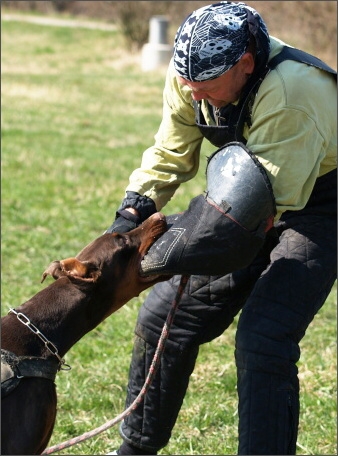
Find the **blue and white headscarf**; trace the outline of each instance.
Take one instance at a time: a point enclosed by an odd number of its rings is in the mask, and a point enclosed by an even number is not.
[[[193,12],[187,17],[178,30],[175,39],[173,61],[178,75],[187,80],[196,82],[215,79],[223,74],[236,64],[247,50],[250,35],[248,21],[248,10],[251,17],[254,17],[261,31],[268,37],[266,26],[263,20],[257,11],[243,3],[225,2],[226,1],[203,7]]]

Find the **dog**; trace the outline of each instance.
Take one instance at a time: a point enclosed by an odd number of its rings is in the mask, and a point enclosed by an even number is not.
[[[150,247],[167,229],[165,217],[160,213],[155,213],[136,229],[124,234],[112,233],[105,233],[87,246],[74,258],[52,262],[43,274],[42,283],[49,274],[56,280],[2,319],[1,326],[2,360],[7,361],[4,368],[5,383],[8,387],[2,400],[1,454],[24,455],[41,454],[49,442],[55,423],[57,399],[54,378],[58,370],[67,368],[63,357],[69,349],[85,335],[131,299],[159,281],[168,280],[169,276],[140,276],[140,262]]]

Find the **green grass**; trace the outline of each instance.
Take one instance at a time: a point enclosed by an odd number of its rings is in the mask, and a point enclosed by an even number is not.
[[[161,105],[164,71],[147,74],[140,72],[137,56],[131,56],[121,48],[122,39],[119,33],[41,26],[16,22],[2,22],[2,316],[12,307],[16,307],[41,289],[40,276],[51,260],[72,256],[108,227],[123,196],[130,172],[138,166],[143,150],[151,144],[161,118]],[[124,409],[125,391],[137,312],[146,293],[134,299],[80,341],[65,357],[73,369],[69,372],[61,372],[56,379],[59,402],[57,422],[50,445],[55,444],[101,425]],[[230,329],[215,341],[202,347],[186,398],[170,443],[161,454],[235,454],[237,450],[236,374],[233,356],[236,322]],[[316,317],[302,343],[302,356],[299,365],[302,393],[298,454],[336,454],[336,287],[323,308]],[[104,454],[119,446],[118,426],[61,454]],[[163,211],[168,214],[184,209],[192,197],[204,191],[204,157],[197,179],[184,185]],[[212,149],[205,147],[201,157],[207,156]]]

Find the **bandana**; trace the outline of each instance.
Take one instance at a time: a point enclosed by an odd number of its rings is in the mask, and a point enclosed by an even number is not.
[[[243,3],[224,2],[205,6],[191,13],[181,25],[176,34],[174,48],[174,65],[178,75],[187,80],[195,82],[215,79],[223,74],[235,65],[247,50],[250,34],[248,20],[248,14],[255,19],[258,27],[267,37],[268,35],[265,24],[257,12],[252,8]]]

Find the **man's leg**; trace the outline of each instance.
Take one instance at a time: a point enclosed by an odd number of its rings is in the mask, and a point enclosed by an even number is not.
[[[121,434],[125,441],[142,450],[137,454],[142,454],[146,451],[154,454],[168,443],[188,386],[190,376],[194,368],[199,349],[200,343],[210,340],[220,335],[231,322],[237,310],[233,310],[230,305],[221,302],[219,294],[225,283],[231,281],[230,277],[191,277],[176,313],[161,361],[160,367],[144,400],[140,405],[121,425]],[[176,292],[180,280],[180,276],[175,276],[172,280],[158,284],[153,288],[140,311],[136,327],[136,336],[130,369],[126,405],[130,405],[139,393],[143,385],[151,364],[162,328]],[[120,454],[130,453],[131,449],[125,445],[120,448]]]
[[[177,310],[158,372],[143,402],[121,425],[121,434],[125,442],[120,449],[120,454],[155,454],[168,443],[188,386],[190,376],[194,368],[200,345],[212,340],[223,333],[243,305],[255,282],[269,261],[269,254],[277,239],[269,236],[260,254],[249,268],[237,273],[235,281],[231,275],[221,276],[191,276]],[[175,276],[172,280],[158,284],[152,289],[140,311],[136,327],[136,337],[130,371],[126,406],[129,406],[140,392],[149,369],[163,325],[173,301],[181,276]]]
[[[236,361],[238,372],[239,416],[239,454],[295,454],[299,415],[299,389],[296,364],[300,356],[299,343],[313,318],[325,301],[336,278],[336,245],[335,220],[322,217],[293,217],[280,224],[281,230],[280,242],[271,255],[271,264],[257,282],[243,309],[239,322],[236,338]]]

